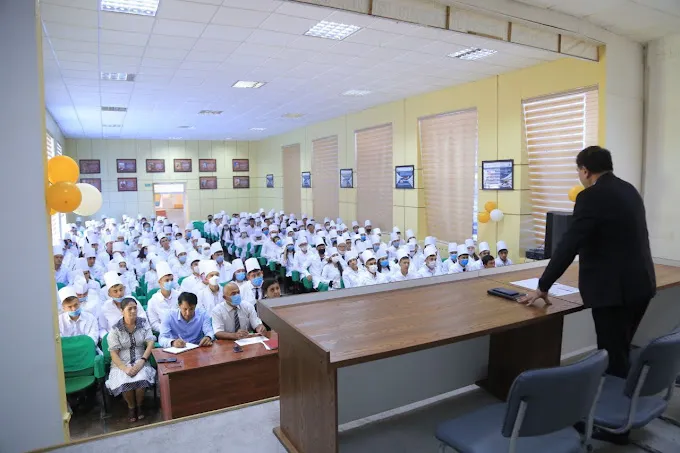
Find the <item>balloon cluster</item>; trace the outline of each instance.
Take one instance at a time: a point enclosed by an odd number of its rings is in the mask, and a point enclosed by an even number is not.
[[[478,219],[479,223],[488,223],[488,221],[499,222],[503,219],[504,215],[502,211],[497,208],[497,203],[493,201],[487,201],[484,206],[485,211],[479,212],[478,215]]]
[[[46,191],[46,202],[51,214],[72,212],[78,215],[87,216],[93,215],[101,208],[103,201],[100,191],[92,185],[84,183],[77,183],[80,174],[78,164],[71,158],[67,156],[56,156],[48,160],[48,175],[49,185]]]
[[[584,187],[581,185],[576,185],[571,188],[568,192],[568,197],[570,201],[575,202],[577,197],[580,192],[584,190]]]

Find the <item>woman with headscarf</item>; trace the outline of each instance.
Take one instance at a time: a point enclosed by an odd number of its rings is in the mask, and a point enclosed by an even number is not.
[[[125,290],[123,282],[120,277],[116,272],[107,272],[104,277],[106,290],[108,298],[101,306],[99,318],[100,337],[103,337],[121,318],[123,314],[121,303],[125,296]],[[146,319],[146,314],[140,303],[134,297],[128,297],[137,303],[137,309],[136,316]]]

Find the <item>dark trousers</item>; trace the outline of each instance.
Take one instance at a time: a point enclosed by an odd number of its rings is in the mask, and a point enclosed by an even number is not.
[[[632,305],[592,308],[592,315],[596,331],[598,348],[607,350],[609,358],[608,374],[626,379],[630,365],[630,348],[634,336],[649,304],[649,300]]]

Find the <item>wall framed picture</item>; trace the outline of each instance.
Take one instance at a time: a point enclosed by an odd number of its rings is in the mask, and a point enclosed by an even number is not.
[[[192,159],[174,159],[173,163],[174,171],[175,172],[192,172]]]
[[[117,182],[118,186],[118,192],[125,192],[130,191],[134,192],[138,191],[137,182],[137,178],[118,178]]]
[[[514,186],[514,160],[499,160],[495,161],[482,161],[482,190],[513,190]]]
[[[233,176],[233,188],[236,189],[246,189],[250,188],[249,177],[250,176]]]
[[[235,172],[248,172],[249,170],[249,159],[232,159],[232,171]]]
[[[80,181],[82,183],[89,184],[95,187],[101,192],[102,189],[102,185],[101,178],[81,178]]]
[[[97,174],[101,173],[101,167],[99,159],[80,159],[79,164],[80,174]]]
[[[408,166],[395,166],[395,189],[414,189],[414,168],[413,164]]]
[[[213,176],[210,176],[206,177],[200,177],[199,180],[199,185],[200,189],[205,190],[213,190],[217,189],[217,177]]]
[[[165,173],[165,159],[146,159],[146,173]]]
[[[353,169],[340,169],[340,188],[353,188]]]
[[[302,188],[310,188],[312,187],[311,182],[311,172],[302,172],[301,175],[301,184]]]
[[[216,159],[199,159],[199,172],[216,172]]]
[[[274,175],[272,174],[267,174],[266,177],[266,188],[274,188]]]
[[[136,159],[116,159],[116,163],[117,173],[137,173],[137,166]]]

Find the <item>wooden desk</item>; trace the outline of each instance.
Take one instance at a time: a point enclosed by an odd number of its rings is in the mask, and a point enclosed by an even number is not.
[[[279,394],[279,367],[277,350],[269,351],[261,344],[244,346],[242,353],[233,352],[234,341],[216,340],[212,347],[202,347],[176,355],[163,352],[162,348],[152,349],[154,359],[176,357],[178,361],[174,363],[158,363],[158,371],[162,414],[165,420],[186,416],[269,398]],[[271,332],[273,338],[277,337],[276,332]]]

